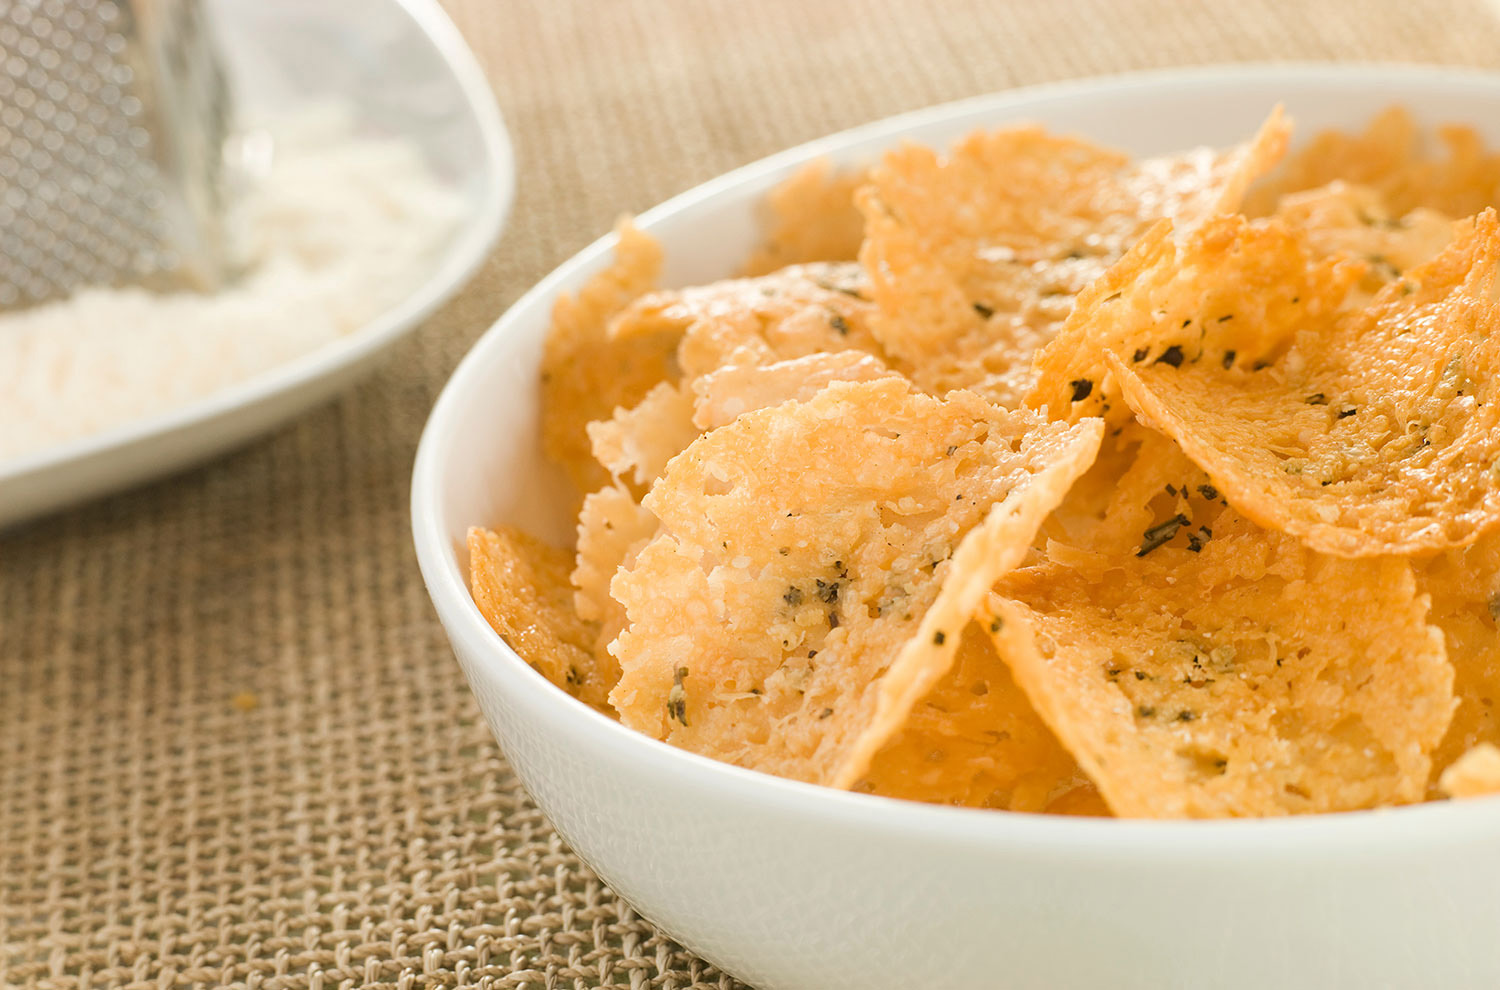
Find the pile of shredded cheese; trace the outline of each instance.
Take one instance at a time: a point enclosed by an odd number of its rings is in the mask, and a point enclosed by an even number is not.
[[[402,299],[423,279],[461,214],[460,197],[429,170],[416,145],[397,139],[356,136],[345,108],[325,106],[264,122],[258,131],[272,150],[264,172],[235,199],[228,219],[238,277],[216,294],[153,293],[137,287],[88,289],[60,302],[0,314],[0,462],[156,415],[249,378],[354,331]]]

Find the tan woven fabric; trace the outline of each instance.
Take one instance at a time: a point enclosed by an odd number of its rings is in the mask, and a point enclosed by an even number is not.
[[[938,5],[890,0],[638,0],[449,0],[452,12],[491,76],[520,151],[520,196],[507,236],[482,274],[367,384],[271,438],[189,474],[0,536],[0,985],[47,987],[721,987],[733,982],[652,931],[564,847],[523,793],[481,722],[426,600],[409,546],[406,485],[416,438],[435,393],[462,352],[514,297],[625,211],[639,209],[735,165],[821,133],[920,105],[1025,83],[1134,68],[1240,59],[1394,59],[1486,64],[1500,48],[1500,26],[1480,0],[1190,3],[1141,0],[959,0]]]

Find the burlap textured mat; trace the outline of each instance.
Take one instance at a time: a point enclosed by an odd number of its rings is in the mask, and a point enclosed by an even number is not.
[[[520,151],[519,199],[507,235],[483,273],[368,383],[268,440],[178,478],[0,535],[0,985],[38,987],[730,987],[734,982],[658,935],[573,857],[525,796],[483,726],[426,600],[409,546],[407,478],[418,433],[437,390],[464,350],[511,300],[613,221],[731,167],[801,140],[893,112],[1024,83],[1137,68],[1246,59],[1387,59],[1497,65],[1500,23],[1479,0],[1339,3],[1039,0],[921,4],[882,0],[631,0],[448,0],[453,14],[490,75]]]

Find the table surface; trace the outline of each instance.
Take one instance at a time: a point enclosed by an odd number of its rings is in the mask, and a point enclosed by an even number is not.
[[[36,987],[733,987],[735,982],[652,929],[572,855],[528,799],[483,725],[424,593],[408,538],[407,491],[414,446],[435,393],[471,342],[528,286],[628,211],[637,211],[719,173],[794,143],[903,110],[1028,83],[1159,66],[1270,59],[1394,60],[1496,66],[1500,21],[1483,0],[1183,3],[1160,0],[959,0],[931,5],[884,0],[446,0],[488,74],[518,148],[518,200],[506,234],[479,275],[367,382],[274,436],[181,476],[0,534],[0,985]]]

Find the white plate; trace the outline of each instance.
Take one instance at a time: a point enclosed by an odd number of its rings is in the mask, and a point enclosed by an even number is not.
[[[413,489],[414,540],[427,586],[485,716],[531,794],[574,849],[643,914],[713,962],[763,988],[1305,988],[1426,987],[1494,989],[1500,982],[1500,800],[1269,821],[1164,822],[1068,819],[926,806],[828,790],[722,765],[638,735],[575,701],[537,675],[492,632],[468,595],[462,542],[469,525],[507,521],[566,534],[537,446],[537,366],[552,302],[607,264],[613,240],[605,237],[563,265],[508,311],[462,362],[434,408],[417,456]],[[639,223],[665,243],[672,282],[700,281],[730,274],[754,242],[754,207],[766,190],[810,157],[862,162],[904,137],[939,144],[975,128],[1028,118],[1147,154],[1243,138],[1282,100],[1303,128],[1357,125],[1392,101],[1404,102],[1426,121],[1467,120],[1500,139],[1500,76],[1412,67],[1273,66],[1174,71],[1014,91],[909,114],[806,145],[712,181],[645,214]]]
[[[459,195],[463,221],[403,302],[341,339],[201,399],[102,433],[0,462],[0,527],[160,475],[245,442],[324,400],[373,369],[377,357],[456,292],[484,259],[500,230],[514,191],[514,167],[509,140],[486,80],[456,30],[434,0],[256,0],[210,0],[216,30],[233,44],[226,47],[232,74],[247,86],[239,95],[251,108],[297,105],[334,95],[353,104],[355,130],[415,141],[434,172]]]

